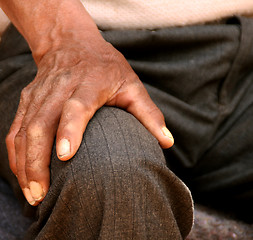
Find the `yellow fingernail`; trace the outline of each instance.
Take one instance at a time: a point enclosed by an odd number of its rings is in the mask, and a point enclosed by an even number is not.
[[[29,184],[31,195],[35,201],[40,201],[45,195],[45,194],[42,187],[40,183],[33,181],[32,180]]]
[[[24,188],[23,191],[24,195],[29,203],[30,205],[34,205],[36,201],[34,200],[29,189],[28,188]]]
[[[67,139],[64,139],[60,140],[58,147],[58,153],[59,157],[61,157],[68,156],[70,153],[70,143]]]
[[[174,140],[174,139],[172,135],[169,130],[165,127],[164,128],[163,126],[162,131],[165,136],[170,138]]]

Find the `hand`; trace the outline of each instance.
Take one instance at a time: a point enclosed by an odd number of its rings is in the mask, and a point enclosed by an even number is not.
[[[97,110],[104,105],[115,106],[124,109],[132,114],[157,138],[163,148],[167,148],[173,146],[173,137],[165,126],[164,118],[161,112],[152,101],[142,83],[122,55],[108,43],[100,39],[83,43],[79,41],[71,44],[63,43],[56,49],[49,51],[37,62],[38,68],[37,76],[27,87],[23,89],[17,113],[6,140],[10,165],[13,172],[17,177],[24,194],[30,204],[36,206],[42,201],[48,191],[50,178],[49,173],[50,158],[54,139],[56,134],[56,144],[57,154],[60,160],[65,161],[73,157],[80,146],[85,129],[89,121]]]

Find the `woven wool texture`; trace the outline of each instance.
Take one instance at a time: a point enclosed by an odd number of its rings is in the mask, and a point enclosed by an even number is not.
[[[81,0],[83,4],[95,21],[98,26],[102,29],[153,29],[174,26],[182,26],[192,24],[202,23],[215,20],[234,15],[253,15],[253,0],[170,0],[154,0],[150,1],[144,0]]]

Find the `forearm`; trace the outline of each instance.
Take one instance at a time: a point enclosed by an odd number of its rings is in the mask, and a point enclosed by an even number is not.
[[[80,2],[79,0],[42,0],[44,1],[36,0],[0,0],[0,5],[13,23],[25,38],[29,44],[36,62],[38,62],[49,49],[57,49],[62,44],[68,42],[68,39],[79,41],[84,41],[84,40],[101,38],[98,30],[95,24]]]

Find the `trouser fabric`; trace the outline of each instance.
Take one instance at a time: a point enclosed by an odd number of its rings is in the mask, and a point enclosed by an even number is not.
[[[88,125],[84,135],[82,143],[76,155],[70,161],[62,162],[56,157],[55,145],[52,151],[51,169],[51,184],[48,194],[41,204],[35,208],[30,206],[24,199],[18,185],[16,177],[10,172],[4,140],[15,114],[19,100],[20,92],[36,76],[36,67],[32,59],[31,53],[19,35],[12,26],[3,38],[0,53],[1,58],[0,65],[0,110],[1,116],[0,143],[1,161],[0,166],[2,178],[6,179],[12,186],[17,196],[23,204],[24,212],[35,218],[25,236],[25,239],[115,239],[184,239],[192,227],[193,217],[193,212],[191,195],[188,189],[179,178],[174,175],[167,167],[163,152],[158,143],[150,133],[130,114],[122,110],[110,107],[103,107],[95,115]]]
[[[235,213],[235,216],[253,223],[253,129],[252,125],[253,119],[253,19],[240,17],[234,17],[223,23],[213,23],[206,25],[181,27],[154,31],[104,31],[104,36],[125,55],[133,68],[145,85],[154,101],[164,114],[168,128],[170,129],[175,139],[175,145],[170,149],[164,151],[168,165],[190,188],[195,201],[214,206],[226,211]]]
[[[77,156],[68,163],[59,162],[53,149],[51,171],[51,188],[47,197],[36,211],[37,219],[28,232],[31,236],[43,237],[52,234],[53,225],[60,233],[65,231],[56,223],[63,218],[61,208],[70,214],[80,209],[84,209],[95,199],[94,208],[90,208],[82,225],[75,224],[77,218],[68,217],[67,229],[71,226],[74,232],[92,232],[91,229],[99,229],[96,236],[91,234],[91,239],[98,236],[105,239],[113,232],[113,239],[122,238],[124,228],[133,239],[156,239],[179,239],[187,234],[191,225],[191,198],[183,184],[164,164],[164,155],[168,167],[190,187],[195,200],[227,209],[247,221],[252,221],[253,211],[252,207],[253,153],[252,143],[253,137],[252,116],[253,96],[253,20],[246,18],[233,18],[222,24],[214,24],[164,29],[153,31],[146,30],[102,31],[103,37],[122,52],[145,85],[152,98],[164,114],[167,125],[175,139],[175,146],[162,152],[157,143],[133,117],[121,110],[110,108],[104,108],[99,111],[89,125],[85,133],[83,142]],[[1,163],[1,176],[8,180],[17,192],[18,187],[8,169],[6,152],[3,140],[14,117],[21,89],[31,81],[37,72],[29,51],[18,36],[19,44],[7,40],[0,45],[2,70],[0,79],[1,103],[1,153],[4,159]],[[158,225],[147,218],[153,215],[146,209],[150,207],[163,215],[158,217],[162,227],[158,230]],[[112,200],[114,208],[107,212],[111,218],[103,218],[94,212],[103,213],[105,206],[112,206]],[[123,202],[132,203],[127,214],[122,210]],[[82,195],[86,201],[70,199],[70,193],[78,198]],[[123,138],[118,139],[119,135],[113,128],[120,130]],[[107,193],[95,192],[96,186]],[[76,194],[71,193],[77,181]],[[94,219],[92,225],[87,221]],[[128,224],[133,222],[131,230]],[[122,215],[126,217],[124,223]],[[110,230],[107,234],[104,229]],[[144,211],[139,210],[144,206]],[[114,124],[110,125],[111,120]]]

